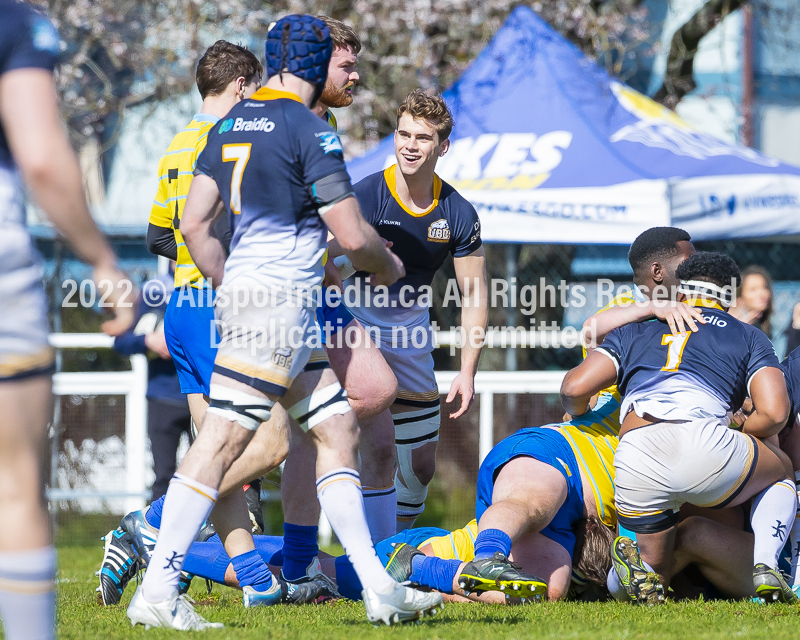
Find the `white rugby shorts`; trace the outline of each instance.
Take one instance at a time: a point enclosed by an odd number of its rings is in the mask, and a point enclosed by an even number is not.
[[[615,500],[620,524],[636,533],[654,533],[665,530],[677,523],[679,507],[686,502],[702,507],[723,508],[736,498],[751,476],[757,463],[758,449],[753,437],[731,429],[715,417],[679,423],[662,423],[641,427],[628,433],[620,440],[614,459],[616,493]]]

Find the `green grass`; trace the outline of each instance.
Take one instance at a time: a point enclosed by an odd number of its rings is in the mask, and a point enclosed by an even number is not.
[[[606,603],[575,603],[535,604],[519,607],[480,605],[447,605],[443,613],[418,625],[375,629],[366,622],[363,606],[359,603],[343,602],[319,606],[283,607],[243,610],[239,591],[215,585],[211,596],[207,595],[201,580],[195,580],[191,592],[200,613],[209,619],[226,623],[226,629],[208,631],[202,637],[211,639],[274,640],[353,640],[372,639],[447,640],[557,640],[585,638],[595,640],[648,638],[685,640],[755,638],[793,638],[800,635],[800,608],[781,605],[767,606],[741,602],[710,602],[670,603],[658,609]],[[60,639],[112,639],[145,638],[152,640],[187,637],[185,633],[160,630],[145,631],[143,627],[131,628],[125,614],[125,607],[132,596],[135,584],[130,585],[120,606],[103,608],[96,604],[94,589],[97,584],[94,574],[101,560],[101,547],[66,547],[60,549],[59,634]]]

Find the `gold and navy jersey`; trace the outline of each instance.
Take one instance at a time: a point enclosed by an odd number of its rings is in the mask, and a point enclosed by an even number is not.
[[[173,229],[177,246],[177,263],[175,271],[175,287],[189,285],[197,288],[206,286],[205,280],[193,261],[179,230],[181,218],[192,180],[198,156],[205,147],[209,131],[220,120],[215,116],[208,114],[195,114],[191,122],[174,137],[167,150],[159,162],[158,170],[159,180],[157,193],[152,206],[149,223],[159,227]]]
[[[262,87],[251,97],[240,102],[210,131],[206,147],[197,162],[197,171],[214,179],[227,210],[232,234],[230,254],[225,265],[225,280],[256,271],[264,278],[281,284],[291,282],[299,291],[318,285],[322,279],[322,259],[327,247],[327,230],[318,212],[319,206],[313,196],[314,183],[329,176],[346,171],[341,142],[331,127],[306,107],[298,95]]]
[[[0,76],[12,71],[23,69],[43,70],[49,73],[53,72],[60,50],[60,43],[58,33],[46,17],[29,4],[8,0],[0,0]],[[6,227],[10,224],[22,228],[24,224],[23,187],[1,122],[0,124],[0,226]],[[16,239],[4,238],[13,245]],[[8,121],[5,126],[15,126],[14,122]]]
[[[766,335],[755,327],[741,322],[727,313],[716,303],[695,301],[694,306],[704,306],[703,316],[707,324],[698,324],[698,330],[674,337],[666,323],[656,320],[630,324],[612,331],[597,350],[606,354],[614,361],[618,371],[617,382],[620,391],[625,397],[623,411],[633,397],[648,398],[650,402],[663,401],[665,407],[691,404],[691,393],[698,399],[702,397],[704,406],[696,409],[707,415],[722,417],[739,409],[746,396],[750,379],[760,368],[780,366],[773,348]],[[682,399],[673,405],[668,397],[679,392]]]
[[[581,469],[592,489],[599,517],[608,527],[616,527],[617,518],[614,497],[615,493],[613,460],[618,443],[620,402],[618,396],[608,393],[600,395],[593,410],[564,423],[550,426],[565,436]]]
[[[415,298],[421,287],[430,285],[436,272],[442,265],[449,253],[457,258],[469,255],[481,246],[480,222],[474,207],[453,188],[434,175],[434,200],[426,211],[419,213],[413,212],[403,204],[395,191],[397,165],[393,165],[384,171],[369,175],[353,187],[365,219],[377,230],[379,236],[393,242],[392,250],[403,262],[407,274],[388,289],[390,298],[397,296],[401,289],[407,292],[410,285],[414,293],[405,294],[405,300],[410,301]]]

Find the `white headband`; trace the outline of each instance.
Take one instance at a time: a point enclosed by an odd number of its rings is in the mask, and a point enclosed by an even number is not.
[[[712,283],[703,281],[692,280],[686,281],[681,279],[678,291],[690,298],[699,298],[697,297],[711,298],[720,301],[725,307],[730,307],[733,301],[733,293],[731,287],[721,287]]]

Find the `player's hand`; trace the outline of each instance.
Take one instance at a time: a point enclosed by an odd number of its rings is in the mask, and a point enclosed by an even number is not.
[[[171,359],[171,356],[168,349],[163,329],[157,330],[150,333],[145,336],[145,344],[147,348],[157,354],[161,358],[166,360]]]
[[[387,252],[390,257],[390,264],[388,269],[383,273],[375,273],[370,276],[370,283],[372,287],[383,286],[389,287],[405,275],[405,269],[403,264],[399,257],[387,248]]]
[[[673,335],[678,335],[687,333],[686,329],[687,325],[692,332],[698,332],[697,322],[705,324],[701,310],[683,302],[667,301],[653,301],[652,306],[655,317],[661,320],[665,320],[669,326]]]
[[[104,333],[117,337],[132,327],[134,323],[134,301],[136,297],[136,291],[128,276],[114,265],[99,265],[94,268],[92,276],[98,288],[98,294],[105,303],[113,308],[114,317],[101,325],[101,329]]]
[[[469,409],[474,399],[474,381],[471,375],[463,373],[459,373],[453,381],[448,395],[446,399],[447,404],[454,402],[457,395],[461,394],[461,406],[457,411],[449,414],[449,418],[457,418],[465,414]]]
[[[339,269],[335,264],[333,260],[329,258],[326,263],[324,268],[323,287],[338,289],[340,292],[343,291],[343,284]]]

